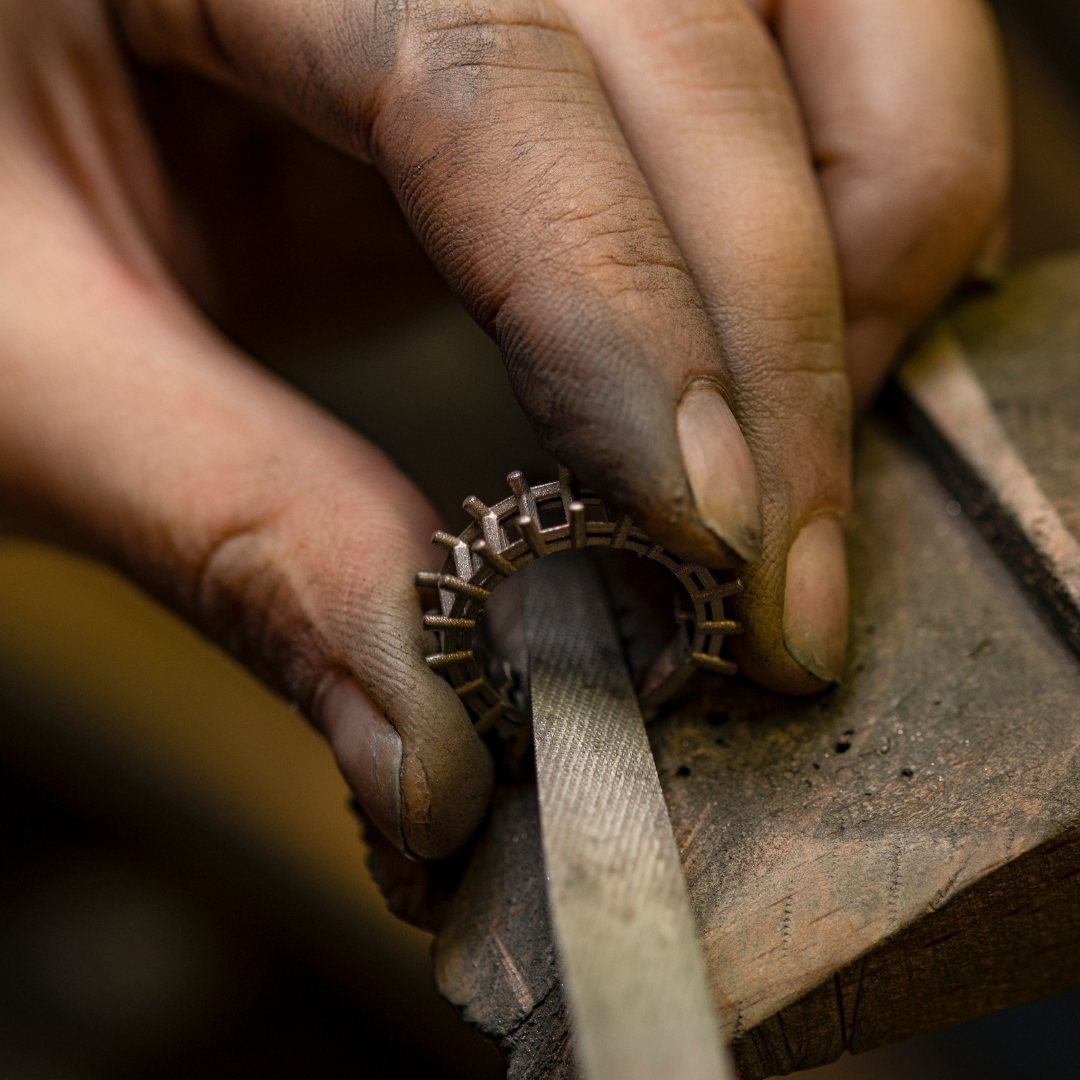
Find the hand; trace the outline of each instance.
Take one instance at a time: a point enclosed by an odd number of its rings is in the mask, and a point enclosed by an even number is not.
[[[999,271],[1006,240],[1004,209],[1010,170],[1010,139],[1003,59],[987,5],[978,0],[916,0],[898,5],[884,0],[750,0],[777,36],[806,127],[840,264],[844,296],[847,360],[856,412],[870,406],[900,348],[965,275]]]
[[[717,567],[749,560],[740,661],[754,678],[784,691],[811,692],[840,677],[846,635],[846,578],[840,522],[849,502],[850,390],[843,359],[839,250],[860,386],[874,386],[900,340],[952,286],[1001,206],[1006,148],[993,34],[975,0],[920,0],[916,6],[795,0],[768,11],[787,59],[802,115],[766,25],[738,0],[568,0],[560,7],[541,1],[316,4],[302,0],[116,0],[112,22],[101,0],[0,1],[0,490],[11,522],[107,557],[243,659],[326,731],[359,801],[394,843],[426,858],[451,852],[474,830],[490,793],[491,764],[454,693],[424,665],[412,570],[431,563],[432,511],[380,453],[250,363],[213,329],[176,283],[184,223],[133,96],[117,34],[147,62],[188,66],[281,108],[303,126],[382,170],[429,255],[502,348],[513,385],[545,446],[668,547]],[[913,126],[896,87],[933,98]]]

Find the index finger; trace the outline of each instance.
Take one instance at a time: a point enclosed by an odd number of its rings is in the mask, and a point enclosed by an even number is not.
[[[698,282],[717,331],[728,370],[736,415],[748,440],[761,481],[764,519],[764,558],[743,573],[747,588],[734,605],[745,618],[747,634],[732,642],[743,670],[766,685],[790,692],[816,691],[842,677],[847,637],[847,575],[841,522],[850,498],[850,389],[845,367],[839,279],[830,233],[800,115],[774,41],[742,0],[566,0],[593,53],[622,125]],[[726,463],[716,454],[711,467],[722,476]]]
[[[121,5],[130,34],[144,55],[183,60],[270,98],[333,143],[375,162],[388,179],[421,241],[477,319],[500,344],[512,383],[544,447],[658,540],[688,558],[727,566],[760,552],[760,508],[752,458],[725,399],[726,370],[704,304],[596,78],[588,53],[561,9],[543,0],[509,0],[494,7],[465,3],[313,5],[296,0],[203,0],[126,0]],[[678,403],[691,387],[720,391],[695,397],[731,465],[725,485],[691,485],[701,455],[682,455],[676,419]]]

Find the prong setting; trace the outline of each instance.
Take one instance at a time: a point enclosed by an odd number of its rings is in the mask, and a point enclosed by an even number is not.
[[[432,669],[444,675],[473,715],[476,728],[482,735],[511,707],[507,686],[497,687],[487,678],[481,658],[474,653],[472,634],[489,594],[499,583],[528,562],[568,548],[608,547],[630,551],[664,565],[682,583],[693,609],[678,616],[690,625],[684,658],[661,684],[642,698],[642,708],[647,716],[699,669],[730,676],[737,672],[736,664],[721,655],[725,635],[742,633],[742,625],[724,615],[723,599],[741,590],[739,581],[719,581],[703,566],[686,562],[656,544],[625,513],[612,510],[597,494],[583,489],[569,471],[561,466],[557,482],[530,486],[521,471],[507,477],[513,495],[490,508],[472,495],[462,505],[474,520],[459,537],[438,531],[432,541],[448,553],[441,573],[418,572],[417,587],[438,589],[439,610],[425,614],[424,627],[438,635],[441,651],[425,658]],[[545,528],[541,523],[554,517],[563,519]]]

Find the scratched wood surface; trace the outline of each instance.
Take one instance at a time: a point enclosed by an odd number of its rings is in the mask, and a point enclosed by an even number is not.
[[[858,1052],[954,1023],[1080,982],[1080,664],[1034,607],[1027,593],[902,432],[876,419],[860,433],[855,504],[850,530],[854,628],[846,684],[813,702],[780,698],[741,682],[702,682],[650,730],[711,976],[716,1002],[746,1080],[824,1064],[846,1049]],[[436,940],[439,987],[478,1027],[508,1050],[510,1080],[573,1076],[572,1050],[546,918],[533,789],[524,785],[500,791],[492,821]],[[1046,317],[1042,332],[1063,322]],[[1065,480],[1063,499],[1076,495]]]
[[[1005,432],[1068,528],[1080,538],[1080,254],[1071,254],[1042,262],[1012,276],[998,292],[965,305],[950,320]]]
[[[1047,260],[1012,276],[999,291],[962,306],[938,331],[937,349],[932,342],[901,371],[891,405],[946,485],[1030,593],[1062,637],[1080,656],[1080,254]]]

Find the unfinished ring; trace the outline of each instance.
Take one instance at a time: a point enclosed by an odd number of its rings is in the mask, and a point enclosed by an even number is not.
[[[741,581],[717,582],[708,568],[683,560],[656,544],[623,513],[614,513],[597,494],[584,490],[566,468],[559,466],[559,481],[531,487],[519,470],[506,477],[513,494],[492,508],[470,495],[462,506],[475,519],[459,537],[437,530],[431,541],[449,552],[441,572],[418,572],[416,586],[438,590],[440,609],[424,614],[424,627],[438,634],[442,650],[425,658],[431,669],[445,676],[474,717],[478,733],[483,734],[513,706],[507,696],[508,685],[496,687],[486,675],[482,661],[474,654],[472,634],[488,597],[498,583],[530,561],[569,548],[604,547],[626,550],[661,563],[682,583],[693,605],[693,633],[679,636],[685,643],[661,682],[638,699],[646,717],[690,679],[697,669],[730,676],[738,671],[735,663],[720,655],[726,635],[743,633],[741,624],[724,616],[723,599],[742,590]]]

